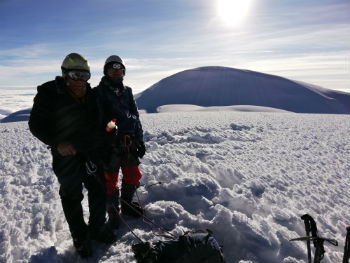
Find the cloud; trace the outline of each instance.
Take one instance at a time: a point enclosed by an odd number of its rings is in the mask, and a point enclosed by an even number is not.
[[[135,93],[141,92],[144,89],[149,87],[164,78],[181,71],[192,68],[204,66],[225,66],[257,71],[281,76],[322,86],[326,88],[337,89],[348,89],[350,62],[346,59],[348,55],[347,51],[331,52],[322,52],[311,54],[307,53],[289,54],[276,54],[274,51],[264,50],[253,52],[245,50],[224,56],[220,54],[203,56],[167,58],[160,57],[156,58],[124,58],[127,69],[127,74],[124,81],[133,88]],[[0,77],[1,86],[36,86],[61,74],[60,67],[62,62],[60,58],[30,58],[17,58],[11,60],[11,65],[0,65],[0,70],[2,73]],[[89,59],[92,75],[90,82],[93,86],[98,84],[102,75],[105,58]]]
[[[0,49],[0,57],[2,61],[2,63],[10,58],[19,58],[23,59],[32,58],[36,58],[39,56],[47,55],[50,53],[50,49],[48,44],[36,44],[32,45],[27,45],[14,48],[4,49]]]
[[[1,71],[0,80],[1,86],[28,86],[39,85],[38,80],[43,79],[44,76],[49,75],[55,75],[60,72],[60,61],[56,59],[48,58],[44,59],[38,58],[15,58],[10,60],[6,65],[0,65],[0,73]]]
[[[8,49],[0,49],[0,85],[25,85],[32,86],[51,79],[60,74],[60,66],[65,55],[71,52],[80,52],[88,59],[92,73],[91,84],[97,85],[101,77],[105,59],[110,55],[115,54],[121,55],[127,66],[126,81],[138,91],[144,89],[170,75],[183,70],[203,66],[226,66],[254,70],[313,83],[330,88],[342,89],[349,87],[349,41],[348,34],[350,27],[348,23],[334,18],[343,16],[343,5],[330,7],[328,13],[323,14],[325,8],[309,7],[302,11],[285,9],[273,16],[255,9],[255,16],[249,16],[253,20],[245,26],[234,30],[218,26],[216,18],[209,17],[205,20],[185,21],[183,16],[176,22],[177,17],[173,17],[155,25],[152,29],[148,28],[154,22],[147,20],[146,28],[133,23],[119,27],[108,27],[101,31],[97,24],[89,29],[82,38],[69,42],[61,40],[56,42],[30,45]],[[286,17],[297,18],[290,22]],[[76,49],[71,50],[66,47]]]

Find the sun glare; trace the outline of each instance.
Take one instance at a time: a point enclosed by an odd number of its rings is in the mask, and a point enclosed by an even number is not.
[[[249,8],[252,2],[252,0],[217,0],[217,7],[218,13],[220,17],[226,25],[231,26],[235,26],[239,25],[247,14],[249,10]]]

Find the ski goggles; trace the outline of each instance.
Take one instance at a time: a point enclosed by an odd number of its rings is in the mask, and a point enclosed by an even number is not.
[[[118,63],[114,63],[110,65],[109,64],[109,68],[112,68],[117,70],[124,69],[124,66],[122,64]]]
[[[81,80],[82,81],[88,81],[90,79],[91,75],[90,73],[86,71],[72,70],[67,72],[68,77],[75,81]]]

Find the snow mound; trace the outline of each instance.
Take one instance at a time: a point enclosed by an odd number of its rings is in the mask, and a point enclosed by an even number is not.
[[[10,113],[11,115],[11,111],[3,109],[0,109],[0,119],[4,118],[4,117],[9,115]]]
[[[15,122],[24,121],[28,121],[30,116],[31,110],[31,108],[23,110],[22,110],[12,113],[0,120],[1,123]]]
[[[147,153],[142,160],[141,168],[143,175],[138,193],[140,201],[146,209],[148,219],[178,235],[188,230],[211,229],[219,244],[223,246],[225,258],[230,262],[289,262],[300,263],[306,260],[306,245],[301,242],[288,242],[292,238],[306,235],[300,216],[308,212],[317,222],[320,235],[338,240],[339,247],[325,246],[326,252],[323,263],[341,262],[345,238],[345,226],[349,225],[350,197],[349,164],[350,142],[347,138],[350,132],[350,117],[346,115],[332,115],[220,111],[216,112],[192,112],[149,114],[140,115],[144,128]],[[51,157],[48,149],[30,134],[26,122],[0,123],[0,224],[0,262],[83,262],[74,251],[60,202],[57,180],[51,168]],[[89,262],[135,262],[130,246],[137,241],[124,224],[118,231],[118,242],[108,247],[94,242],[95,255]],[[145,241],[155,242],[160,239],[157,230],[141,220],[127,219],[134,232]],[[87,216],[87,197],[85,192],[83,206]]]
[[[350,114],[350,95],[344,92],[328,90],[314,85],[294,81],[277,76],[265,74],[257,72],[224,67],[201,67],[183,71],[163,79],[138,95],[137,100],[138,107],[149,112],[155,112],[159,106],[173,104],[189,104],[208,107],[209,106],[249,105],[276,108],[299,113],[333,113]]]
[[[198,111],[228,111],[249,112],[289,112],[284,110],[269,107],[265,107],[248,105],[223,106],[219,106],[215,107],[216,106],[208,107],[203,107],[195,105],[177,104],[175,105],[166,105],[160,106],[156,109],[158,113],[171,112],[177,112]]]

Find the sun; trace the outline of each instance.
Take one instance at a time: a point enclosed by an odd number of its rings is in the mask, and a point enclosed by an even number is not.
[[[239,25],[247,14],[251,5],[252,1],[253,0],[217,0],[217,7],[218,13],[220,17],[226,25],[231,26],[235,26]]]

